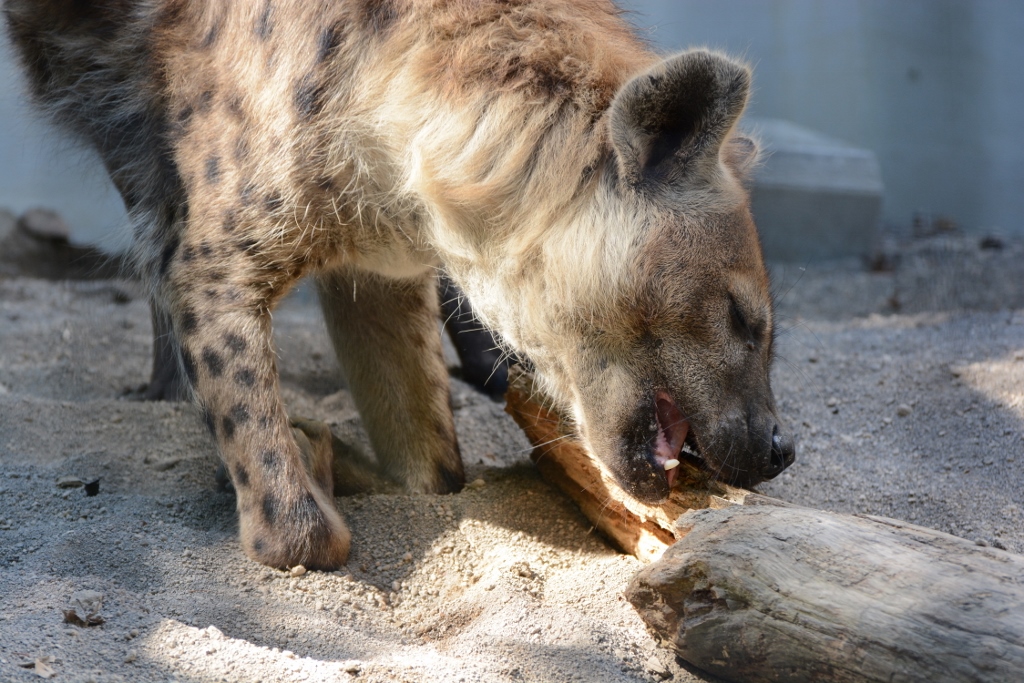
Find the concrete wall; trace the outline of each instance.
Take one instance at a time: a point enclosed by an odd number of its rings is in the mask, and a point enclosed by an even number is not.
[[[639,0],[624,0],[621,4],[634,12],[630,18],[658,47],[669,51],[702,44],[745,57],[754,65],[756,93],[750,111],[755,116],[787,119],[877,152],[885,186],[883,217],[890,225],[908,226],[915,211],[950,218],[969,231],[1024,234],[1024,3],[1020,0]]]
[[[668,50],[704,44],[744,56],[756,67],[753,115],[787,119],[877,152],[885,185],[884,220],[897,226],[908,226],[915,211],[950,218],[970,231],[1024,234],[1024,0],[646,0],[622,0],[632,19],[658,47]],[[53,206],[67,216],[75,239],[115,246],[124,211],[94,157],[53,139],[52,130],[24,105],[22,87],[6,45],[0,44],[0,204],[18,212],[35,205]]]

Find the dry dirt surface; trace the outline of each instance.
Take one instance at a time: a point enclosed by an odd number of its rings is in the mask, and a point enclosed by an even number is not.
[[[124,280],[53,281],[17,275],[0,278],[0,680],[5,681],[277,681],[714,681],[658,647],[620,593],[640,563],[611,549],[565,497],[539,478],[528,460],[528,444],[499,404],[453,379],[454,408],[471,485],[458,496],[378,495],[337,499],[353,531],[353,555],[345,571],[294,575],[253,564],[238,549],[233,496],[216,488],[214,446],[189,405],[133,400],[147,374],[151,342],[148,309],[135,284]],[[1024,554],[1024,249],[1019,243],[981,250],[973,239],[922,242],[893,249],[884,272],[868,273],[857,263],[778,269],[775,275],[781,303],[775,387],[783,417],[798,435],[798,463],[761,492],[813,507],[896,517]],[[284,392],[291,413],[327,421],[343,441],[368,448],[312,299],[301,295],[290,298],[274,316]]]

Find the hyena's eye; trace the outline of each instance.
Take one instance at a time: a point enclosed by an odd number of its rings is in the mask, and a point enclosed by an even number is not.
[[[764,329],[764,323],[760,321],[752,321],[750,316],[744,313],[743,309],[734,297],[730,293],[729,298],[729,309],[732,326],[735,333],[744,341],[748,348],[753,350],[763,337]]]

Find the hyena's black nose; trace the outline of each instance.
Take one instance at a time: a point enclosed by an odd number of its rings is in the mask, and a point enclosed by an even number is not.
[[[761,473],[765,479],[770,479],[775,477],[794,462],[795,458],[795,445],[791,437],[779,431],[778,424],[773,428],[772,441],[772,446],[768,465]]]

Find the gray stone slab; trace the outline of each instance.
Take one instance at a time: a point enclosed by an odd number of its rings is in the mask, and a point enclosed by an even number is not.
[[[771,261],[800,262],[855,256],[867,256],[875,246],[881,214],[883,187],[879,165],[874,153],[787,121],[751,118],[744,121],[743,128],[759,139],[764,159],[755,173],[752,188],[752,208],[761,236],[766,258]]]

